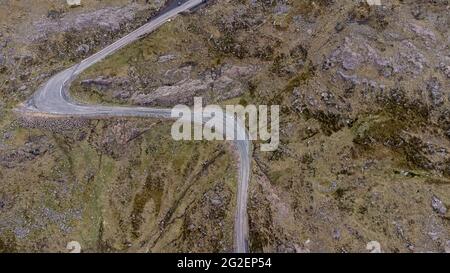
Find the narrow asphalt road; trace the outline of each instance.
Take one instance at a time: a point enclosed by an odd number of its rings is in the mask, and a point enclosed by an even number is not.
[[[171,109],[165,109],[141,107],[121,107],[98,105],[89,105],[78,102],[72,99],[69,95],[69,87],[75,77],[91,66],[117,51],[127,45],[139,39],[144,35],[153,31],[180,13],[193,8],[205,1],[202,0],[190,0],[169,10],[117,41],[107,47],[84,60],[80,63],[61,72],[55,75],[46,82],[34,95],[29,101],[25,103],[18,110],[25,113],[34,113],[49,114],[57,116],[73,116],[94,118],[103,117],[146,117],[171,119]],[[250,178],[250,165],[251,159],[250,153],[251,141],[248,140],[246,129],[237,123],[236,129],[238,134],[245,137],[235,141],[235,146],[239,156],[239,171],[234,236],[235,252],[243,253],[248,251],[248,225],[247,212],[248,186]]]

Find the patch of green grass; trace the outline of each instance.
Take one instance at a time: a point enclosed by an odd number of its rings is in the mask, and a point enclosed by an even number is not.
[[[399,121],[389,116],[383,115],[372,115],[359,119],[353,127],[352,130],[355,136],[353,141],[358,144],[367,145],[375,142],[380,143],[385,143],[389,141],[398,142],[400,133],[405,129],[405,125]]]

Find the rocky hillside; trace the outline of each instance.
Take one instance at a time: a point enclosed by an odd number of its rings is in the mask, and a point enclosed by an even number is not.
[[[275,153],[261,153],[255,144],[249,215],[250,223],[251,247],[253,251],[308,252],[364,252],[369,241],[379,241],[383,251],[394,252],[444,251],[449,248],[450,160],[450,90],[449,1],[382,1],[383,6],[370,6],[364,1],[334,1],[330,0],[304,1],[230,1],[215,2],[193,15],[179,18],[145,39],[129,47],[86,72],[71,92],[80,99],[100,103],[116,103],[140,105],[173,105],[177,103],[192,103],[192,95],[204,96],[209,102],[230,103],[278,104],[282,106],[281,129],[281,147]]]
[[[191,104],[193,95],[203,96],[208,103],[277,104],[281,106],[281,146],[276,152],[264,154],[254,142],[252,179],[249,193],[250,249],[255,252],[367,252],[367,242],[378,241],[385,252],[450,252],[450,16],[450,5],[447,0],[431,1],[425,0],[381,1],[383,6],[369,6],[366,1],[341,0],[216,0],[192,14],[178,17],[155,32],[91,68],[77,79],[71,92],[77,99],[90,102],[158,106],[169,106],[179,103]],[[56,121],[20,119],[10,111],[13,106],[27,97],[51,74],[93,52],[144,21],[149,7],[143,3],[121,5],[114,1],[92,1],[92,5],[29,19],[47,23],[32,25],[43,31],[12,35],[20,32],[2,30],[1,42],[8,41],[1,51],[2,133],[0,140],[0,249],[18,251],[63,251],[67,241],[78,240],[89,251],[227,251],[231,250],[235,183],[235,161],[227,143],[178,143],[169,141],[168,122],[127,120],[87,121]],[[97,17],[107,21],[115,16],[123,22],[85,28]],[[78,25],[72,18],[91,18]]]
[[[1,1],[0,6],[0,245],[0,252],[70,252],[66,247],[70,241],[80,242],[82,252],[148,252],[207,251],[218,252],[231,251],[233,246],[232,233],[234,215],[236,179],[235,165],[230,147],[225,143],[182,143],[170,139],[170,125],[157,120],[97,120],[42,118],[21,116],[14,113],[13,108],[31,96],[34,91],[54,73],[80,60],[145,22],[163,5],[163,1],[93,1],[83,0],[83,6],[69,9],[63,1],[24,1]]]

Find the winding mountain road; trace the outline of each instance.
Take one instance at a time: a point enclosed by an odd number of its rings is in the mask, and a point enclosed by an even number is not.
[[[19,111],[26,113],[50,114],[56,116],[86,117],[90,118],[107,117],[146,117],[167,119],[171,119],[171,109],[165,109],[141,107],[121,107],[98,105],[90,105],[75,101],[69,95],[69,89],[70,85],[77,75],[101,60],[156,29],[182,12],[193,8],[204,2],[203,0],[188,0],[182,4],[166,11],[162,14],[124,37],[84,60],[80,63],[65,70],[51,77],[34,95],[30,100],[23,104]],[[239,169],[238,186],[234,233],[234,242],[235,252],[240,253],[244,253],[248,251],[248,225],[247,212],[248,186],[250,178],[250,157],[251,143],[248,139],[246,129],[237,122],[236,130],[238,135],[243,135],[245,140],[236,140],[235,145],[239,158]]]

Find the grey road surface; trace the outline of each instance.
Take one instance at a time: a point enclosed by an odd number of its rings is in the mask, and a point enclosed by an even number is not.
[[[117,51],[127,45],[139,39],[143,36],[153,31],[182,12],[194,8],[203,2],[203,0],[189,0],[182,4],[167,11],[156,18],[100,51],[84,60],[80,63],[61,72],[55,75],[46,82],[34,95],[34,96],[18,110],[27,113],[49,114],[57,116],[79,116],[92,118],[105,117],[146,117],[171,119],[171,109],[164,109],[141,107],[121,107],[98,105],[89,105],[78,102],[70,98],[68,91],[71,83],[75,77],[94,64]],[[251,143],[246,136],[244,140],[236,140],[235,144],[239,157],[239,170],[237,200],[234,233],[234,242],[235,252],[243,253],[248,251],[248,227],[247,210],[248,188],[250,173],[251,156],[250,155]],[[244,127],[237,125],[237,133],[242,135],[248,136]]]

